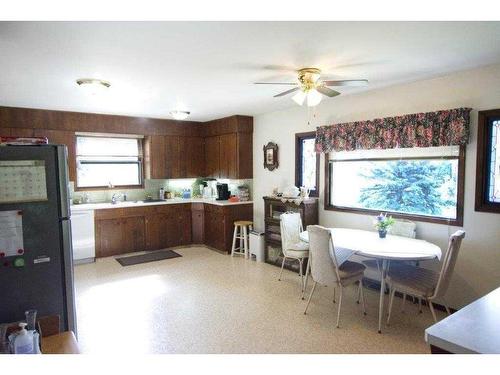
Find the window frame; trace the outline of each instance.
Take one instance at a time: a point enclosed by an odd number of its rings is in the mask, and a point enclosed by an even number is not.
[[[475,211],[493,213],[500,213],[500,203],[489,202],[488,197],[488,185],[490,172],[491,154],[491,128],[490,124],[493,119],[500,119],[500,109],[478,111],[477,155],[476,156],[476,177],[475,200]]]
[[[388,211],[382,211],[394,217],[395,218],[401,218],[416,221],[450,225],[455,226],[463,226],[464,196],[465,168],[465,146],[459,146],[458,165],[457,188],[457,214],[455,219],[450,219],[416,214],[412,214]],[[330,184],[331,178],[331,163],[329,159],[329,154],[325,152],[325,175],[324,198],[324,209],[330,211],[347,212],[361,214],[378,215],[381,211],[379,210],[359,208],[335,206],[330,204],[331,198]],[[387,160],[424,159],[435,159],[435,157],[421,157],[417,158],[413,157],[404,158],[387,158],[375,159],[381,161]],[[371,160],[369,159],[355,159],[361,161]]]
[[[302,162],[301,164],[302,156],[302,152],[301,141],[308,139],[316,139],[316,131],[312,131],[310,132],[295,133],[295,185],[300,188],[302,185],[301,176],[302,178]],[[319,197],[320,183],[320,154],[316,153],[316,190],[311,190],[309,196],[312,197]]]
[[[77,147],[78,143],[78,137],[110,138],[131,139],[131,138],[137,140],[138,144],[138,156],[139,172],[140,184],[134,185],[113,185],[113,189],[125,189],[129,190],[136,189],[144,189],[145,170],[144,165],[144,137],[140,136],[128,136],[122,135],[101,133],[97,134],[75,134],[75,182],[74,191],[93,191],[110,189],[108,185],[82,187],[78,186],[78,158],[79,156]],[[108,165],[113,163],[104,163]]]

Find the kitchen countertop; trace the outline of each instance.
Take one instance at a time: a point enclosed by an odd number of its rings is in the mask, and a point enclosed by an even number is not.
[[[71,211],[78,211],[102,209],[135,207],[159,205],[172,204],[197,203],[202,203],[211,204],[219,206],[228,206],[248,204],[253,204],[253,201],[235,202],[230,202],[226,200],[222,201],[218,201],[214,199],[198,198],[175,198],[162,201],[149,202],[143,201],[120,201],[116,204],[112,204],[108,202],[101,202],[81,204],[71,204]]]
[[[493,291],[425,330],[425,338],[428,344],[432,345],[451,353],[461,354],[474,353],[489,354],[500,353],[500,288]]]

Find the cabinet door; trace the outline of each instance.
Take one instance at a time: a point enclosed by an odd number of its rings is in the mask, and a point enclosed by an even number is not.
[[[142,216],[138,217],[129,217],[122,219],[121,231],[122,239],[122,253],[125,253],[145,250],[145,218]]]
[[[192,243],[192,235],[191,210],[187,210],[185,209],[180,211],[180,214],[181,212],[179,223],[180,221],[180,232],[182,236],[181,239],[180,244],[183,245],[188,245]]]
[[[121,231],[122,219],[119,218],[115,219],[105,219],[96,221],[96,257],[105,257],[113,255],[117,255],[122,253],[122,242],[123,240]]]
[[[167,226],[169,223],[168,214],[157,214],[146,216],[145,221],[145,245],[148,250],[156,250],[163,249],[168,247]]]
[[[157,136],[156,135],[147,137],[146,142],[145,158],[146,166],[146,178],[155,179],[161,179],[166,178],[165,151],[165,138],[162,136]]]
[[[220,157],[220,136],[212,136],[205,138],[205,150],[204,148],[205,156],[205,175],[208,177],[220,177],[220,167],[219,163]]]
[[[178,136],[164,136],[165,148],[165,158],[166,178],[181,178],[180,167],[180,157],[181,159],[180,150],[180,141]]]
[[[54,144],[59,144],[67,146],[68,158],[69,181],[76,181],[76,144],[75,133],[71,131],[39,129],[34,129],[34,136],[47,137],[49,143]]]
[[[193,210],[192,213],[192,243],[197,244],[203,244],[204,242],[204,214],[203,210]]]
[[[180,176],[183,178],[191,178],[204,176],[204,142],[202,137],[180,137]]]
[[[214,212],[206,211],[205,214],[205,242],[208,246],[224,251],[224,242],[225,244],[224,235],[224,216]]]
[[[23,128],[14,128],[0,127],[0,136],[4,136],[9,137],[7,136],[20,137],[33,137],[34,135],[34,131],[33,129]]]
[[[232,133],[230,134],[225,134],[220,136],[220,178],[237,178],[237,133]]]

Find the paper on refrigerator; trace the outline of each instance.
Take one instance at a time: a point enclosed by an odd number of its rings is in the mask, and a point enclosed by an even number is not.
[[[22,211],[13,210],[11,211],[0,211],[0,256],[6,257],[11,256],[19,255],[24,253],[22,222]]]

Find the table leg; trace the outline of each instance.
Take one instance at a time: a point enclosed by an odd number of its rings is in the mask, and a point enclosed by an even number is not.
[[[386,258],[382,260],[381,282],[379,305],[379,316],[378,329],[378,333],[382,333],[381,329],[382,325],[383,311],[384,306],[385,284],[385,280],[389,262]]]

